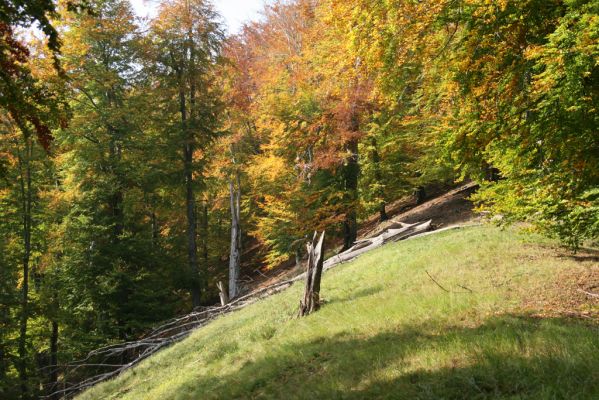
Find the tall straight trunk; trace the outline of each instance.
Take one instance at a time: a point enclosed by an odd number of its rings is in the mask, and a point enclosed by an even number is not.
[[[123,193],[119,188],[112,195],[110,199],[110,206],[112,210],[113,224],[114,222],[113,233],[113,242],[116,243],[120,240],[124,227],[124,222],[123,205],[124,197]]]
[[[31,142],[28,135],[26,135],[25,142],[25,156],[19,156],[20,178],[20,184],[22,215],[22,242],[23,246],[22,269],[22,282],[21,305],[20,328],[18,344],[18,352],[19,356],[18,371],[19,376],[21,393],[23,399],[28,398],[27,351],[26,347],[27,337],[27,329],[29,314],[28,293],[29,295],[29,267],[31,251],[31,231],[32,219],[31,214],[32,204],[31,181],[31,172],[30,161],[32,153]]]
[[[379,188],[375,194],[381,199],[379,205],[379,221],[382,222],[387,221],[389,218],[386,212],[386,204],[383,198],[384,194],[381,187],[382,183],[382,175],[380,167],[380,156],[378,150],[378,145],[375,137],[371,137],[371,158],[373,163],[374,169],[374,175],[375,181]]]
[[[186,101],[184,89],[182,86],[179,93],[181,119],[185,134],[185,143],[183,148],[184,162],[184,172],[186,191],[186,207],[187,227],[188,261],[192,277],[192,286],[191,290],[192,298],[192,304],[194,308],[200,306],[200,295],[199,270],[197,256],[195,202],[193,172],[193,155],[194,149],[193,142],[193,138],[187,126],[187,120]]]
[[[115,180],[115,184],[109,197],[108,201],[111,212],[112,234],[111,240],[115,247],[121,243],[125,223],[124,216],[124,181],[121,169],[122,153],[122,141],[121,134],[117,128],[110,124],[106,124],[106,129],[110,133],[109,152],[109,166],[108,170]],[[116,325],[118,329],[118,337],[123,341],[127,341],[129,327],[126,320],[118,318]],[[109,109],[117,108],[122,106],[112,88],[106,92],[106,98]],[[129,297],[128,293],[121,304],[126,304]],[[111,65],[107,64],[104,66],[109,71]],[[123,363],[125,355],[123,353]]]
[[[110,134],[109,151],[109,156],[110,164],[109,169],[116,178],[116,186],[109,199],[109,205],[112,214],[113,232],[112,240],[115,244],[119,242],[124,230],[124,219],[123,204],[124,200],[123,185],[123,177],[120,169],[120,165],[122,158],[122,151],[121,134],[117,128],[108,122],[105,127]],[[113,88],[109,88],[105,93],[106,102],[109,109],[117,108],[122,106],[122,102],[118,100]],[[109,71],[112,67],[108,61],[109,56],[105,56],[105,62],[104,67]]]
[[[158,240],[158,234],[159,236],[158,229],[158,224],[156,214],[154,210],[155,209],[152,209],[151,216],[151,226],[152,234],[151,232],[152,238],[152,247],[156,247]]]
[[[356,209],[358,197],[358,177],[359,173],[358,154],[358,141],[351,141],[346,148],[352,153],[352,156],[348,158],[345,168],[345,188],[347,196],[349,202],[345,217],[343,224],[344,238],[344,250],[350,248],[357,239],[357,214]]]
[[[58,400],[59,398],[58,394],[54,394],[58,389],[58,344],[59,326],[56,321],[52,321],[52,330],[50,340],[50,373],[49,380],[50,384],[48,393],[51,394],[50,400]]]
[[[350,155],[346,160],[346,164],[344,167],[344,188],[348,202],[345,218],[343,223],[344,241],[343,250],[349,249],[357,239],[357,213],[356,211],[358,199],[358,182],[360,169],[359,165],[358,146],[358,139],[354,138],[346,143],[345,149]],[[350,127],[351,131],[357,133],[359,128],[358,116],[357,116],[355,110],[352,114]]]
[[[177,77],[179,89],[179,105],[181,120],[181,127],[184,139],[183,152],[184,170],[187,232],[186,230],[187,242],[188,264],[191,275],[191,284],[192,306],[195,308],[200,305],[200,293],[199,270],[197,255],[197,244],[196,240],[197,228],[197,224],[195,208],[195,202],[193,170],[194,136],[188,120],[186,98],[186,81],[184,74],[188,66],[186,62],[178,62],[173,52],[170,53]],[[191,93],[192,113],[195,100],[195,91],[192,87]],[[191,119],[193,123],[193,114],[191,114]]]
[[[234,188],[233,180],[229,182],[231,215],[231,240],[230,247],[229,270],[229,299],[232,299],[237,296],[238,292],[237,281],[238,283],[240,269],[241,249],[241,238],[240,215],[240,181],[239,174],[237,174],[237,189]]]
[[[203,256],[206,268],[208,263],[208,232],[209,228],[208,211],[208,204],[205,200],[203,207],[203,219],[202,223],[203,227],[203,234],[202,241],[203,251]]]
[[[123,208],[124,196],[122,183],[123,181],[120,170],[120,164],[122,156],[122,151],[119,144],[117,143],[118,139],[118,133],[115,129],[110,129],[114,136],[110,148],[110,152],[112,167],[114,170],[117,182],[114,191],[110,197],[110,206],[112,211],[113,233],[113,243],[118,243],[121,239],[124,229],[124,215]]]
[[[185,80],[182,73],[180,76],[180,101],[182,124],[185,130],[186,141],[184,151],[187,221],[188,229],[187,233],[189,265],[193,276],[192,283],[192,302],[194,308],[200,306],[202,281],[199,266],[197,254],[197,219],[195,195],[194,190],[193,167],[193,156],[195,148],[195,140],[194,131],[196,128],[196,116],[195,112],[196,108],[196,51],[193,36],[192,28],[188,27],[189,62],[187,66],[188,70],[189,88],[189,120],[186,113]],[[191,13],[189,3],[187,3],[188,13]],[[185,66],[182,66],[182,72]]]
[[[0,382],[4,382],[6,378],[7,368],[7,361],[5,352],[5,348],[3,346],[2,342],[0,342]]]

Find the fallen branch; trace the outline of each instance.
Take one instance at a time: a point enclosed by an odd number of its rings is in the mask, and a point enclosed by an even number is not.
[[[85,368],[112,368],[113,371],[97,373],[79,382],[71,384],[44,397],[49,399],[59,396],[68,398],[101,382],[117,376],[124,371],[132,367],[162,349],[187,337],[194,330],[205,325],[220,316],[240,309],[264,297],[282,290],[290,286],[293,282],[283,281],[267,287],[259,289],[249,294],[236,299],[223,306],[210,307],[193,312],[187,315],[170,320],[149,332],[146,336],[137,341],[133,341],[105,346],[90,352],[84,359],[60,366],[64,373],[65,378]],[[122,357],[128,358],[129,362],[119,364],[106,362],[110,360],[116,360]]]
[[[469,288],[462,285],[456,285],[458,286],[466,290],[467,291],[456,291],[450,290],[441,285],[438,281],[434,279],[432,275],[426,270],[425,271],[425,272],[432,281],[440,288],[444,291],[448,293],[473,293],[472,289]]]
[[[581,289],[576,289],[580,292],[583,293],[588,296],[594,298],[599,298],[599,294],[592,293]]]
[[[473,290],[465,286],[458,284],[457,285],[457,286],[463,289],[464,289],[470,293],[473,293]]]
[[[429,272],[425,270],[426,273],[431,280],[440,288],[446,292],[450,293],[451,291],[447,289],[440,284],[433,278]]]

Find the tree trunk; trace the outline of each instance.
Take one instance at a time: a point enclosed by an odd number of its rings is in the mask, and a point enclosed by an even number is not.
[[[32,153],[31,142],[28,136],[24,131],[25,137],[25,157],[19,156],[20,178],[21,204],[22,210],[22,236],[23,244],[22,271],[23,275],[22,280],[21,312],[20,321],[20,328],[18,344],[18,352],[19,356],[18,371],[20,383],[20,387],[23,399],[28,398],[27,354],[26,344],[27,342],[27,329],[29,314],[28,304],[29,284],[29,266],[31,251],[31,232],[32,218],[31,214],[32,204],[31,181],[31,171],[30,162]]]
[[[379,221],[382,222],[387,221],[389,218],[386,212],[386,204],[384,200],[384,192],[382,188],[383,182],[382,175],[380,167],[380,156],[378,152],[378,146],[376,138],[372,137],[371,140],[371,156],[374,168],[374,175],[375,181],[377,185],[377,190],[375,194],[381,200],[379,206]]]
[[[51,395],[49,400],[58,400],[59,398],[58,394],[54,394],[58,389],[58,343],[59,327],[57,321],[52,321],[52,331],[50,341],[50,373],[49,380],[50,384],[48,393]]]
[[[207,201],[205,201],[203,207],[203,222],[202,220],[203,228],[203,235],[202,239],[203,249],[203,256],[205,264],[207,269],[208,265],[208,233],[209,229],[208,210],[208,206]]]
[[[158,224],[156,214],[153,208],[152,207],[151,218],[151,226],[152,234],[151,232],[152,238],[152,246],[153,248],[157,246],[159,234],[158,229]]]
[[[426,199],[426,192],[424,187],[422,186],[418,186],[414,191],[414,197],[417,205],[423,204]]]
[[[312,242],[307,244],[308,257],[305,289],[303,298],[300,302],[300,307],[298,313],[299,316],[305,316],[319,309],[320,305],[320,291],[321,277],[323,269],[323,262],[324,256],[323,245],[325,232],[322,232],[319,240],[316,231]]]
[[[219,281],[217,285],[217,286],[219,290],[219,294],[221,305],[221,306],[225,306],[229,302],[229,298],[227,292],[223,283],[221,282],[223,281]]]
[[[379,221],[382,222],[389,220],[388,214],[386,212],[386,204],[385,202],[381,202],[379,206]]]
[[[193,172],[193,160],[194,144],[193,135],[188,125],[187,111],[185,91],[185,85],[181,67],[177,71],[179,82],[179,103],[182,129],[185,142],[183,147],[184,171],[186,194],[187,241],[188,259],[188,263],[191,273],[191,284],[192,306],[195,308],[200,306],[200,290],[199,269],[197,257],[196,226],[195,202]]]
[[[120,165],[122,158],[122,139],[119,130],[108,122],[105,126],[110,135],[109,148],[109,159],[110,164],[108,169],[115,177],[117,182],[113,192],[110,196],[109,201],[109,206],[112,212],[113,234],[112,240],[115,244],[119,242],[124,230],[124,218],[123,205],[124,199],[123,186],[123,179]],[[122,106],[122,102],[120,102],[112,89],[105,93],[106,101],[109,109]],[[108,71],[111,67],[110,64],[107,61],[104,66]]]
[[[110,200],[114,225],[113,232],[113,242],[118,243],[123,232],[124,226],[123,202],[124,198],[123,193],[120,189],[116,189],[118,190],[112,195]]]
[[[356,210],[358,198],[358,179],[359,173],[358,150],[358,140],[352,140],[347,144],[346,149],[351,154],[346,161],[344,178],[345,180],[345,190],[348,201],[345,217],[343,224],[344,240],[343,250],[347,249],[351,247],[357,238],[357,215]]]
[[[187,228],[188,256],[189,265],[192,276],[192,303],[194,308],[200,306],[200,289],[199,270],[197,256],[196,229],[195,199],[194,194],[193,169],[192,167],[193,147],[192,143],[186,143],[184,147],[184,167],[186,191],[186,206]]]
[[[230,196],[231,220],[231,240],[230,247],[229,270],[229,298],[232,299],[237,296],[238,292],[237,282],[239,278],[240,267],[241,247],[240,209],[240,197],[241,195],[239,186],[240,182],[239,175],[237,175],[237,183],[238,187],[236,190],[232,181],[229,182]]]
[[[7,370],[8,369],[7,360],[5,353],[5,348],[3,347],[3,343],[0,342],[0,382],[5,382]],[[0,393],[4,391],[3,389],[0,389]]]

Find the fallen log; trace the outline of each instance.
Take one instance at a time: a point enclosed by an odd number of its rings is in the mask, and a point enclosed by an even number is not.
[[[403,240],[431,229],[432,219],[423,223],[409,224],[402,224],[403,226],[399,228],[389,228],[377,236],[370,238],[360,240],[352,247],[344,252],[330,258],[329,257],[324,264],[326,270],[337,264],[351,260],[364,253],[379,247],[389,242]]]

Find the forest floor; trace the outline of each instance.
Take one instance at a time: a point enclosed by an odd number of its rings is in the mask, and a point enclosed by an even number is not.
[[[437,399],[599,399],[599,298],[592,296],[599,292],[599,251],[587,248],[573,255],[550,240],[512,228],[505,229],[484,225],[446,231],[386,245],[327,272],[323,277],[321,294],[325,301],[320,311],[304,318],[295,317],[303,285],[298,285],[220,318],[193,333],[189,338],[160,352],[113,380],[99,385],[80,395],[79,399]]]

